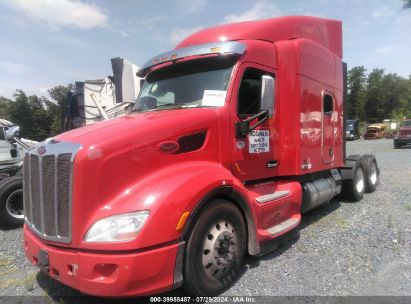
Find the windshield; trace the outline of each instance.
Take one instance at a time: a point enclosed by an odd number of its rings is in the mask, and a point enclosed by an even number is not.
[[[352,125],[347,125],[346,128],[347,131],[353,131],[354,130],[354,126]]]
[[[400,123],[400,127],[411,127],[411,120],[407,120],[409,121],[404,121]]]
[[[152,72],[148,74],[141,89],[138,97],[134,106],[134,111],[142,112],[147,111],[174,108],[184,108],[214,106],[223,106],[225,101],[226,92],[228,87],[234,60],[223,56],[198,59],[174,64]]]

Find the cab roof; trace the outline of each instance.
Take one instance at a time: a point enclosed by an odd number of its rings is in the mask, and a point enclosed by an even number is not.
[[[177,45],[176,49],[204,43],[241,40],[262,40],[274,43],[280,41],[302,38],[311,40],[323,46],[342,58],[342,23],[338,20],[307,16],[290,16],[256,21],[242,22],[223,25],[204,29],[197,32],[186,38]]]

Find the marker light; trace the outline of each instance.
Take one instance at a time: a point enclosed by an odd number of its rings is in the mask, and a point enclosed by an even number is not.
[[[149,214],[149,211],[139,211],[137,212],[129,213],[112,216],[102,219],[93,224],[86,234],[85,241],[88,242],[95,242],[99,243],[108,242],[123,242],[130,241],[136,238],[137,235],[143,226]]]

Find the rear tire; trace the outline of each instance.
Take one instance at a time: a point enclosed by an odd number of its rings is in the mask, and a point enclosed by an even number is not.
[[[21,227],[24,222],[23,201],[22,178],[21,176],[17,176],[13,177],[7,178],[0,182],[0,224],[2,228],[6,228],[8,229]]]
[[[365,189],[365,178],[363,166],[361,157],[359,157],[354,163],[352,168],[353,172],[353,178],[351,179],[343,180],[342,187],[342,193],[344,198],[350,201],[356,202],[360,201],[363,197]]]
[[[246,229],[242,214],[238,208],[233,204],[223,199],[219,199],[209,202],[208,206],[201,210],[191,231],[187,244],[183,271],[184,275],[184,281],[183,288],[191,294],[199,296],[216,296],[231,286],[238,275],[240,269],[243,264],[246,247]]]
[[[375,155],[366,154],[368,155],[363,155],[362,159],[362,163],[364,171],[365,177],[365,192],[370,193],[374,192],[376,190],[377,186],[379,183],[379,170],[377,162],[374,156]]]

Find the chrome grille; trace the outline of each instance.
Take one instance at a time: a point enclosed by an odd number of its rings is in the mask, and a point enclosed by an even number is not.
[[[64,142],[52,142],[44,145],[46,152],[39,156],[36,148],[29,150],[24,157],[23,184],[24,197],[25,219],[28,226],[38,235],[44,239],[67,243],[71,241],[71,211],[72,165],[76,154],[81,146],[77,144]]]
[[[59,206],[58,218],[59,228],[59,235],[67,237],[70,234],[69,227],[70,224],[68,215],[70,212],[70,182],[71,160],[71,154],[63,154],[58,157],[57,162],[58,171],[57,178],[57,194]]]

